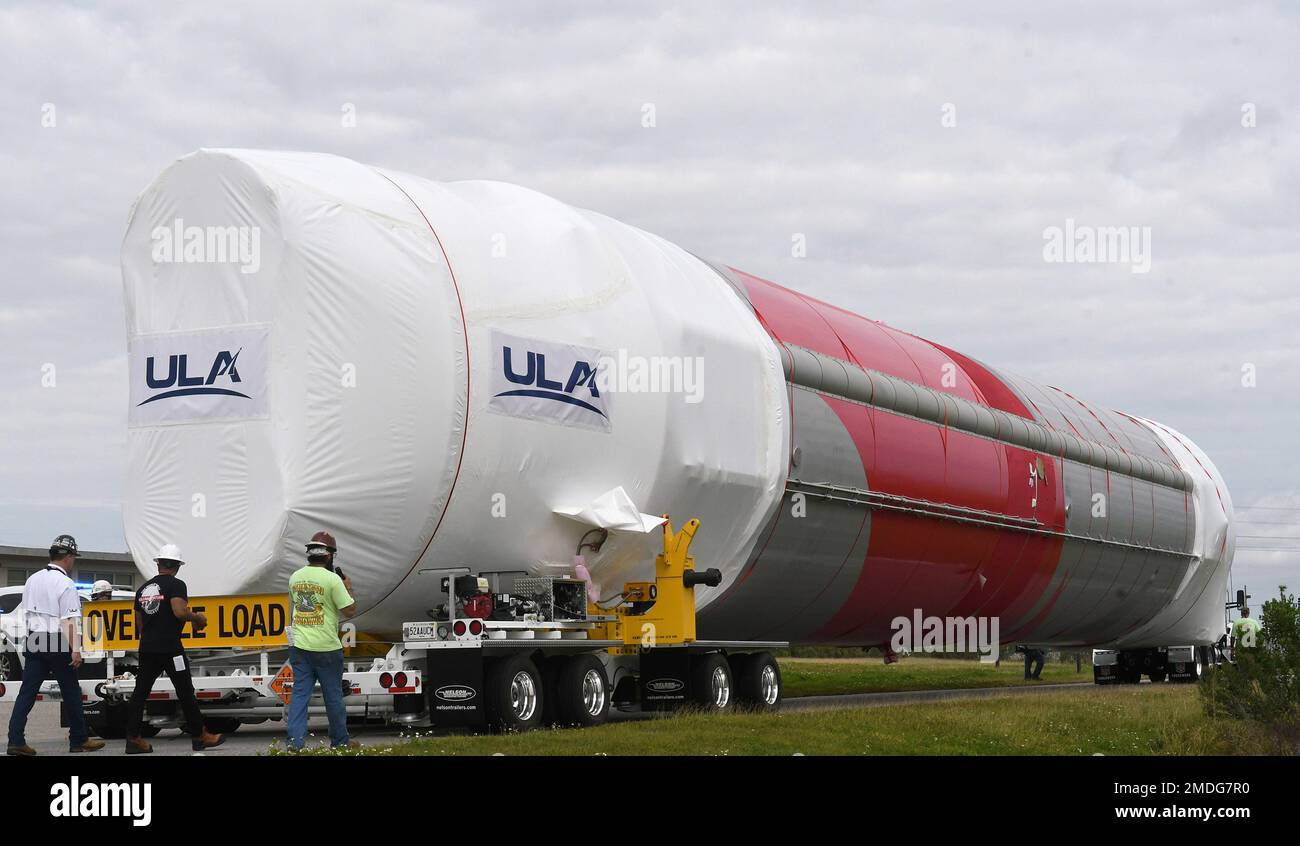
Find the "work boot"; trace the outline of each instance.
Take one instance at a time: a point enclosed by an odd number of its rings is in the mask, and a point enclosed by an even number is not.
[[[103,740],[90,738],[79,744],[70,745],[69,749],[70,753],[89,752],[97,751],[105,747],[105,743]]]
[[[20,746],[8,745],[6,754],[9,756],[28,757],[32,757],[37,755],[36,750],[26,744]]]
[[[193,751],[202,751],[220,746],[224,741],[224,735],[210,733],[205,729],[201,734],[192,738],[192,747]]]
[[[354,739],[350,739],[344,744],[330,747],[335,750],[341,749],[352,750],[358,749],[362,746],[360,742]]]
[[[129,755],[138,754],[148,754],[153,752],[151,744],[140,737],[126,737],[125,754]]]

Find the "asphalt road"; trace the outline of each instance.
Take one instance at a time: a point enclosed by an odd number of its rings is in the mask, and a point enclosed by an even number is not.
[[[211,755],[255,755],[267,752],[273,742],[278,740],[282,746],[285,739],[284,722],[269,722],[261,724],[243,726],[220,747],[203,753],[192,752],[189,735],[177,729],[164,730],[150,740],[156,755],[180,756]],[[59,710],[58,705],[39,703],[32,710],[25,732],[26,742],[41,755],[69,755],[67,729],[59,727]],[[395,741],[399,734],[398,730],[381,727],[366,727],[357,730],[356,738],[364,743]],[[327,723],[323,717],[309,723],[309,745],[328,746]],[[89,754],[97,756],[124,754],[124,741],[110,739],[103,750]],[[0,728],[7,729],[13,707],[12,703],[0,703]]]
[[[781,707],[785,711],[804,711],[843,708],[860,708],[950,700],[973,700],[999,696],[1034,696],[1062,690],[1081,691],[1087,689],[1101,694],[1110,689],[1089,682],[1028,687],[1002,687],[877,693],[808,697],[786,700]],[[151,740],[155,755],[190,755],[250,756],[266,753],[277,740],[282,747],[285,738],[283,722],[268,721],[264,724],[243,726],[219,748],[200,753],[192,752],[189,736],[176,729],[165,730]],[[26,731],[27,742],[41,755],[67,755],[67,730],[59,726],[58,707],[38,703],[30,716]],[[401,729],[384,726],[358,726],[351,729],[353,737],[366,745],[387,745],[401,741]],[[328,746],[325,718],[311,720],[308,746]],[[107,742],[105,749],[92,754],[99,756],[124,754],[124,743],[119,740]],[[12,703],[0,703],[0,727],[7,727],[12,709]],[[645,719],[648,715],[613,712],[612,719],[619,721]]]

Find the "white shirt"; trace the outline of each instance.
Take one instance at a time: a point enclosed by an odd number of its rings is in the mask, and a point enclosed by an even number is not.
[[[51,633],[60,631],[60,621],[70,618],[79,618],[81,614],[81,604],[73,581],[57,564],[51,563],[48,567],[33,574],[25,583],[22,603],[25,614],[25,621],[28,633],[38,632]]]

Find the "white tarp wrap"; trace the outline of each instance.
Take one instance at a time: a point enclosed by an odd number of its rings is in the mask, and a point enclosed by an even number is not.
[[[586,506],[580,507],[563,507],[555,509],[556,513],[590,526],[617,531],[633,532],[645,534],[662,525],[666,521],[662,517],[641,513],[623,488],[617,487],[598,497]]]
[[[133,375],[144,350],[182,353],[159,340],[172,333],[194,339],[262,327],[266,375],[259,414],[237,418],[196,400],[147,418],[133,411],[123,509],[128,545],[143,570],[161,542],[177,542],[190,558],[185,575],[192,594],[280,590],[302,560],[305,541],[320,528],[339,539],[339,564],[356,584],[362,631],[391,632],[438,602],[437,580],[420,569],[469,565],[486,572],[568,568],[585,525],[553,513],[554,508],[588,503],[616,487],[649,512],[703,520],[692,550],[700,565],[723,570],[723,588],[697,590],[703,605],[735,578],[780,499],[788,452],[788,405],[778,351],[751,313],[712,269],[674,245],[631,227],[518,187],[492,182],[437,183],[325,155],[203,149],[173,164],[140,196],[127,227],[122,260]],[[606,406],[608,431],[572,425],[572,418],[542,420],[491,412],[498,370],[493,338],[523,338],[547,355],[547,380],[569,381],[551,373],[551,355],[600,352],[632,365],[707,363],[708,384],[621,391]],[[657,536],[615,535],[587,564],[606,585],[651,576]],[[236,364],[243,384],[249,380],[247,343]]]
[[[597,375],[603,356],[599,350],[518,337],[494,330],[490,333],[492,364],[488,409],[502,414],[607,432],[611,428],[610,391],[601,392],[597,385]]]
[[[136,337],[129,341],[130,426],[198,422],[213,422],[265,417],[267,413],[269,336],[269,326],[254,326],[196,332],[180,332]]]
[[[1134,418],[1151,429],[1182,468],[1192,475],[1195,485],[1190,506],[1195,516],[1196,532],[1192,539],[1193,562],[1177,590],[1173,601],[1156,616],[1121,639],[1116,645],[1145,644],[1179,645],[1208,643],[1217,640],[1224,632],[1224,598],[1227,594],[1230,565],[1235,553],[1235,534],[1232,503],[1227,486],[1216,467],[1201,449],[1175,430],[1151,420]]]

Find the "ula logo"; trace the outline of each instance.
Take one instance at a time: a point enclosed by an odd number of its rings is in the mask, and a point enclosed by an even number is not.
[[[529,397],[569,404],[595,413],[603,418],[607,417],[604,411],[587,400],[600,398],[596,376],[596,369],[587,361],[577,359],[564,383],[548,378],[546,372],[546,354],[530,350],[526,351],[526,364],[521,374],[515,370],[516,353],[511,346],[503,345],[503,375],[508,382],[525,387],[497,393],[495,397]],[[588,393],[585,398],[574,394],[581,387]]]
[[[435,696],[442,701],[451,702],[462,702],[472,700],[476,695],[476,691],[470,687],[455,685],[449,685],[438,688],[435,692]]]
[[[191,376],[188,372],[189,363],[187,354],[169,355],[166,376],[159,378],[156,366],[156,357],[148,356],[146,363],[146,383],[151,390],[171,389],[147,398],[137,405],[142,406],[162,399],[195,395],[222,395],[249,398],[245,393],[229,388],[214,386],[218,379],[225,376],[232,385],[242,381],[235,365],[242,348],[232,354],[228,351],[222,351],[217,354],[206,376]]]
[[[653,692],[662,693],[670,693],[679,691],[684,688],[684,684],[680,680],[668,678],[662,678],[653,680],[647,683],[647,688]]]

